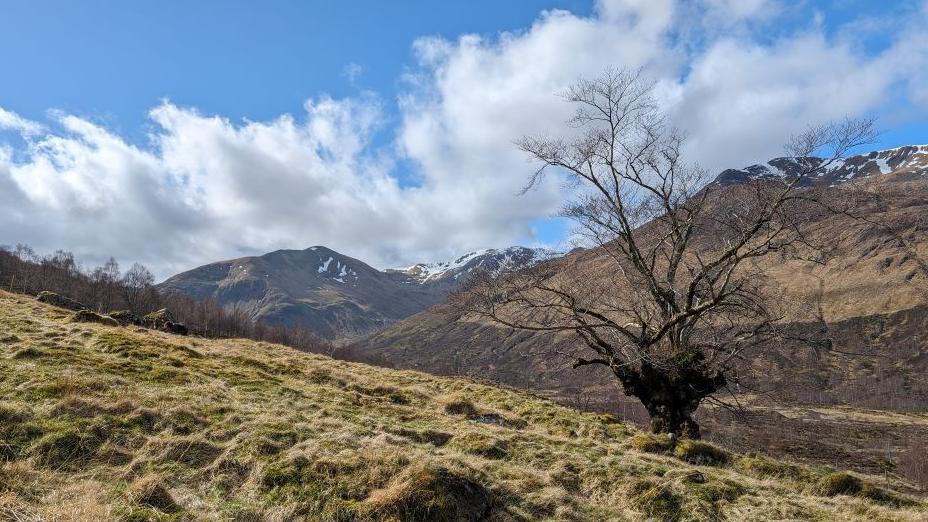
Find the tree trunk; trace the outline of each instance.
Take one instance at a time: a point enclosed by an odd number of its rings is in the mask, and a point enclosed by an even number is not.
[[[655,433],[672,433],[682,437],[697,439],[701,437],[699,426],[691,416],[698,407],[699,401],[682,402],[678,397],[668,397],[659,399],[653,398],[647,403],[641,400],[649,414],[651,431]]]
[[[680,361],[683,365],[668,369],[656,367],[647,362],[642,363],[641,368],[637,370],[622,367],[612,369],[622,384],[626,394],[637,397],[645,407],[651,419],[650,428],[655,433],[672,433],[682,437],[697,439],[701,437],[698,424],[691,417],[703,399],[725,386],[726,382],[724,375],[719,372],[709,373],[699,365],[691,365],[700,361],[691,359],[687,361]]]

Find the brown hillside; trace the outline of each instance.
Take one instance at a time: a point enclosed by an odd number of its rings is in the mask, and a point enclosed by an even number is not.
[[[811,321],[818,313],[826,320],[835,347],[829,354],[809,351],[761,354],[745,367],[749,383],[769,393],[745,397],[751,405],[777,400],[777,404],[849,404],[864,407],[922,411],[928,402],[928,353],[924,332],[928,330],[928,198],[928,179],[903,169],[895,173],[854,182],[855,197],[862,197],[854,209],[855,215],[827,215],[807,224],[810,235],[840,239],[826,264],[771,258],[763,259],[769,289],[784,294],[796,322]],[[447,374],[466,374],[544,392],[564,402],[613,411],[624,401],[607,370],[594,368],[570,369],[573,359],[568,355],[583,349],[572,337],[512,330],[472,316],[462,316],[448,305],[435,307],[354,344],[345,352],[349,357],[397,367]],[[610,263],[595,251],[583,251],[548,263],[555,278],[565,274],[577,281],[601,279]],[[707,419],[719,436],[726,436],[725,424]],[[903,429],[900,444],[908,437]],[[867,443],[850,441],[863,448]],[[847,353],[865,355],[849,357]],[[712,414],[704,408],[702,415]]]

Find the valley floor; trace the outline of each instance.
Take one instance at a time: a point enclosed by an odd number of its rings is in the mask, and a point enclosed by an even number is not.
[[[928,505],[899,493],[908,486],[894,478],[843,473],[829,467],[799,465],[687,441],[674,445],[668,439],[647,435],[609,415],[584,413],[526,393],[409,371],[394,371],[302,353],[280,346],[242,340],[203,340],[138,329],[72,322],[71,313],[0,291],[0,518],[22,521],[55,520],[461,520],[926,520]]]
[[[733,410],[705,403],[696,413],[706,440],[740,452],[757,452],[776,458],[787,459],[814,465],[829,465],[880,477],[880,482],[918,496],[928,494],[928,450],[923,441],[928,429],[928,413],[906,412],[847,406],[779,403],[770,400],[762,401],[750,396],[741,396],[738,403],[740,408]],[[597,396],[604,396],[604,400],[579,401],[574,397],[550,389],[546,395],[559,402],[588,411],[613,413],[622,420],[644,427],[648,425],[647,413],[636,399],[619,396],[619,392],[599,389]]]

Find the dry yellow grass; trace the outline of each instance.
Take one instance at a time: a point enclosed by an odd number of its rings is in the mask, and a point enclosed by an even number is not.
[[[383,369],[296,352],[285,347],[242,340],[207,340],[176,337],[159,332],[70,321],[70,313],[12,294],[0,293],[0,517],[12,520],[568,520],[924,520],[928,515],[925,504],[871,487],[863,476],[844,489],[824,486],[847,480],[828,471],[728,453],[725,459],[693,457],[716,454],[703,447],[678,450],[643,444],[636,430],[609,417],[578,412],[530,395],[456,379]]]

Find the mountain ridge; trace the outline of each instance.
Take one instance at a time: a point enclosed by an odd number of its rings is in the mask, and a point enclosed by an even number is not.
[[[557,254],[550,250],[514,247],[499,250],[490,249],[468,253],[452,262],[417,264],[407,268],[379,270],[359,260],[319,245],[302,250],[279,250],[258,256],[251,256],[210,263],[168,278],[157,287],[164,291],[178,291],[196,299],[215,299],[219,305],[240,310],[255,319],[283,325],[306,327],[323,336],[332,339],[350,338],[391,324],[441,302],[458,285],[460,278],[476,270],[484,269],[496,273],[519,269],[550,258]]]
[[[920,176],[928,175],[928,145],[908,145],[898,147],[873,151],[830,162],[826,159],[815,157],[802,158],[788,157],[779,157],[762,164],[755,164],[739,169],[725,169],[712,182],[722,186],[762,179],[775,180],[797,173],[810,166],[817,166],[827,162],[826,166],[818,169],[800,181],[800,186],[823,184],[833,187],[839,184],[873,177],[877,175],[899,174],[904,171]]]

